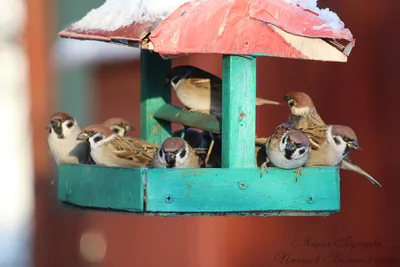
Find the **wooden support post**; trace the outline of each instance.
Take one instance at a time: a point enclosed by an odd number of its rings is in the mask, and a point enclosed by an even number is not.
[[[242,168],[255,167],[255,125],[256,103],[256,57],[247,57],[228,55],[223,55],[223,68],[222,73],[223,83],[222,109],[223,107],[222,122],[222,168]]]
[[[167,138],[171,136],[171,123],[166,121],[157,120],[154,116],[155,112],[166,103],[171,103],[171,89],[165,85],[165,78],[167,73],[171,68],[171,60],[164,60],[156,53],[152,53],[147,50],[142,49],[141,52],[141,129],[141,138],[150,142],[160,145]]]

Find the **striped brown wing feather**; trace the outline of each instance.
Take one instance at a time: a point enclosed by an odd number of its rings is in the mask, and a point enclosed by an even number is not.
[[[154,153],[158,147],[158,146],[149,142],[131,137],[127,138],[118,137],[112,141],[111,144],[113,146],[114,150],[116,156],[127,160],[131,160],[141,164],[145,163],[145,164],[151,160]]]
[[[318,150],[321,146],[326,140],[326,133],[327,127],[325,126],[322,126],[318,127],[313,127],[309,128],[301,129],[307,136],[309,139],[311,148],[314,150]]]

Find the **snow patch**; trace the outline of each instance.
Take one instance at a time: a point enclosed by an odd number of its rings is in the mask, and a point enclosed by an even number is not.
[[[113,31],[125,26],[129,25],[133,22],[139,22],[154,21],[157,19],[163,19],[169,15],[180,6],[194,0],[107,0],[104,4],[97,8],[90,11],[79,21],[71,25],[73,28],[85,30],[86,29],[97,29],[107,31]]]
[[[306,9],[308,9],[318,14],[320,19],[321,18],[324,22],[325,23],[319,26],[313,26],[312,29],[316,30],[320,30],[324,28],[330,28],[333,30],[342,30],[345,28],[345,24],[340,19],[336,13],[329,10],[329,8],[321,9],[317,7],[317,1],[319,0],[284,0],[285,2],[293,5],[297,5],[298,4],[301,8]]]

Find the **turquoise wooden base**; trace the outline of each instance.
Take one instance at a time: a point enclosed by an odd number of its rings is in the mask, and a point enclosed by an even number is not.
[[[294,171],[271,168],[260,177],[260,172],[257,168],[233,169],[134,169],[98,166],[92,165],[75,165],[63,164],[59,166],[58,195],[59,200],[67,204],[83,207],[87,209],[99,209],[117,212],[128,212],[140,215],[176,216],[183,215],[198,215],[283,216],[326,216],[340,210],[340,180],[338,171],[335,167],[321,168],[304,168],[296,184]]]

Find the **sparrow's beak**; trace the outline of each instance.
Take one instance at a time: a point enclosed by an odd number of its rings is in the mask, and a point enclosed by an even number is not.
[[[77,140],[84,141],[86,141],[89,137],[89,135],[87,133],[83,132],[82,132],[77,136]]]
[[[347,145],[350,149],[355,150],[359,150],[360,148],[360,147],[357,141],[355,140],[353,141],[351,141],[347,143]]]
[[[132,130],[133,131],[137,129],[133,126],[131,125],[125,125],[124,128],[126,132],[131,131]]]
[[[173,166],[175,165],[176,155],[172,153],[168,152],[166,152],[165,156],[166,162],[169,166]]]

